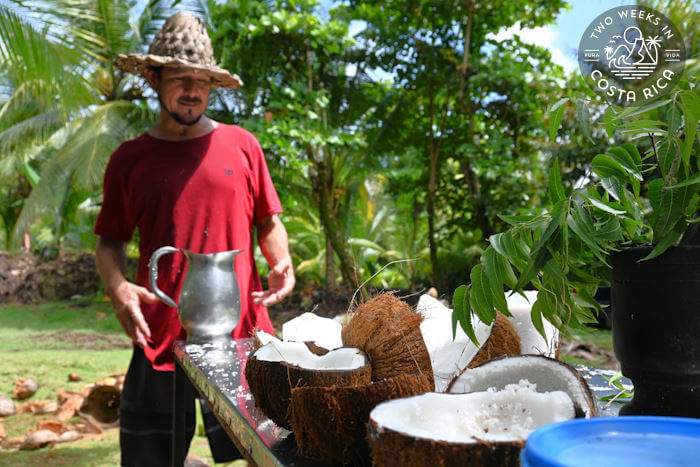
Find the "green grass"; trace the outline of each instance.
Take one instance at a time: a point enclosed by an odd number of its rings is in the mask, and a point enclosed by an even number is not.
[[[108,302],[83,300],[79,302],[54,302],[40,305],[18,306],[0,306],[0,393],[12,397],[13,382],[19,378],[30,378],[38,383],[39,389],[30,401],[46,400],[55,402],[57,390],[81,391],[89,384],[114,374],[125,373],[132,353],[130,341],[124,334]],[[118,429],[114,428],[95,436],[34,451],[0,450],[0,465],[34,466],[38,465],[103,466],[119,465],[120,461]],[[8,438],[22,437],[41,420],[55,418],[56,415],[16,414],[5,418],[3,422]],[[207,441],[204,436],[195,435],[190,451],[213,465]],[[72,372],[81,376],[82,381],[70,382],[67,377]],[[73,417],[67,424],[81,422],[80,417]],[[199,413],[198,425],[202,423]]]

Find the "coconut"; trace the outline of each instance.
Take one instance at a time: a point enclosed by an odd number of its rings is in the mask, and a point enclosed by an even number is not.
[[[472,369],[466,369],[450,383],[447,392],[454,393],[467,393],[484,391],[490,388],[502,389],[509,384],[517,383],[522,380],[526,380],[535,385],[540,392],[565,391],[573,401],[577,417],[593,417],[598,415],[598,408],[589,386],[580,374],[572,367],[564,362],[538,355],[521,355],[497,358]]]
[[[424,373],[434,386],[433,373],[429,354],[421,333],[420,324],[423,318],[419,313],[414,312],[408,304],[388,293],[379,295],[360,305],[350,320],[342,329],[343,345],[360,348],[366,352],[372,366],[372,380],[377,381],[401,374]]]
[[[513,326],[502,314],[498,313],[494,322],[490,325],[485,324],[472,314],[472,321],[476,337],[480,345],[475,345],[468,337],[459,325],[454,336],[452,330],[452,311],[436,299],[424,294],[419,300],[417,309],[424,318],[420,326],[430,357],[434,375],[436,391],[444,391],[450,381],[468,366],[475,366],[497,356],[515,354],[520,354],[520,339]]]
[[[541,425],[572,419],[574,415],[574,406],[569,396],[561,391],[537,393],[533,385],[523,381],[518,384],[507,385],[504,390],[457,394],[432,393],[381,403],[371,411],[368,427],[368,435],[373,465],[395,465],[430,466],[434,465],[499,466],[519,466],[519,455],[528,435]]]
[[[433,385],[424,374],[403,374],[379,381],[355,387],[299,387],[292,389],[290,409],[291,423],[300,452],[318,461],[334,463],[368,463],[369,451],[365,436],[370,411],[379,403],[388,400],[420,394],[430,390]]]
[[[285,428],[292,429],[288,419],[288,412],[291,393],[291,389],[298,386],[353,386],[370,382],[371,370],[367,357],[361,350],[353,348],[339,348],[321,356],[312,353],[304,343],[292,342],[272,342],[257,350],[249,357],[245,370],[246,378],[257,407],[276,424]]]
[[[14,382],[13,397],[18,400],[26,399],[34,395],[38,389],[38,385],[34,380],[27,378],[20,378]]]
[[[307,342],[311,342],[322,348],[330,350],[342,347],[343,343],[341,336],[342,325],[334,319],[321,317],[310,312],[306,312],[282,324],[282,337],[284,341]]]

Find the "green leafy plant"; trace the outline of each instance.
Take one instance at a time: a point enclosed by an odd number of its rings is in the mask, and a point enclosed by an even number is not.
[[[548,179],[549,200],[541,214],[524,216],[500,216],[510,225],[509,229],[489,237],[490,244],[481,257],[481,263],[470,270],[470,284],[457,287],[454,296],[454,329],[459,322],[471,339],[477,341],[472,326],[473,314],[486,323],[493,322],[496,310],[508,313],[505,288],[518,293],[531,286],[539,291],[531,313],[533,324],[544,335],[542,317],[546,318],[561,330],[579,327],[594,320],[594,310],[601,308],[594,298],[597,287],[609,279],[609,254],[625,246],[654,245],[646,260],[660,255],[673,245],[681,243],[698,243],[700,174],[698,123],[700,116],[700,92],[696,63],[686,72],[692,79],[682,81],[676,89],[663,98],[641,107],[619,108],[609,105],[599,120],[610,137],[617,131],[632,141],[611,148],[591,160],[589,174],[568,190],[562,182],[558,159],[554,160]],[[550,107],[550,137],[554,139],[565,115],[566,100],[561,100]],[[576,116],[585,121],[581,127],[591,131],[586,101],[578,98]]]

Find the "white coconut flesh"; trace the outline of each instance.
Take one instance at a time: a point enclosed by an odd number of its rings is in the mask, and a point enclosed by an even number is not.
[[[457,332],[453,339],[452,324],[452,310],[443,305],[440,301],[428,295],[422,295],[419,300],[417,310],[424,318],[420,325],[420,329],[431,360],[437,393],[444,391],[450,381],[464,369],[472,360],[480,348],[471,341],[461,327],[457,325]],[[476,316],[472,314],[472,322],[478,342],[482,345],[491,334],[492,326],[481,322]]]
[[[493,390],[468,394],[427,393],[417,396],[385,402],[374,408],[370,414],[370,419],[376,423],[376,429],[380,434],[385,428],[413,437],[445,442],[462,443],[523,441],[535,429],[545,424],[574,419],[574,404],[566,393],[559,391],[545,393],[537,392],[533,384],[523,380],[516,384],[507,385],[503,390],[497,391]]]
[[[546,319],[543,318],[542,322],[546,337],[546,339],[539,333],[532,322],[531,311],[533,305],[537,299],[537,291],[524,291],[525,296],[515,293],[511,294],[506,297],[508,309],[512,316],[508,318],[513,325],[521,340],[522,354],[539,354],[554,358],[555,357],[559,339],[559,332],[553,324]]]
[[[307,312],[282,324],[282,337],[283,341],[307,342],[313,342],[318,346],[329,350],[339,348],[343,346],[341,334],[342,330],[342,324],[336,320],[329,318],[320,317],[311,312]]]
[[[565,391],[576,405],[582,409],[586,417],[594,416],[594,407],[589,389],[585,386],[585,382],[581,381],[573,369],[564,363],[543,356],[527,355],[498,358],[474,368],[466,370],[451,382],[448,393],[465,393],[480,392],[492,388],[499,390],[525,379],[535,384],[540,392]]]
[[[258,340],[259,341],[261,346],[263,346],[271,342],[282,342],[279,338],[266,332],[261,330],[258,330],[254,332],[255,336]]]
[[[321,356],[315,354],[310,351],[306,344],[299,342],[273,342],[261,347],[253,354],[255,358],[261,361],[278,362],[282,362],[302,368],[314,370],[352,370],[361,368],[367,364],[366,355],[360,349],[354,348],[340,348],[329,352]]]

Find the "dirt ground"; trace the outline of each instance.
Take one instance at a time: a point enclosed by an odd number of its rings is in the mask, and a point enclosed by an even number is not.
[[[88,253],[62,253],[52,259],[29,254],[11,254],[0,251],[0,303],[26,304],[57,300],[66,300],[93,295],[99,290],[100,282],[93,256]],[[311,311],[320,316],[331,317],[351,311],[354,290],[343,286],[319,287],[308,285],[298,285],[292,294],[281,303],[269,308],[270,317],[277,333],[281,332],[283,323],[307,311]],[[591,343],[564,339],[562,343],[562,354],[599,366],[616,369],[618,364],[612,351]],[[75,346],[87,349],[121,348],[130,346],[128,339],[116,338],[110,340],[98,333],[74,333],[59,331],[55,337],[56,341],[70,342]],[[396,290],[396,294],[414,307],[423,291]],[[374,295],[384,290],[371,289],[369,294]]]

